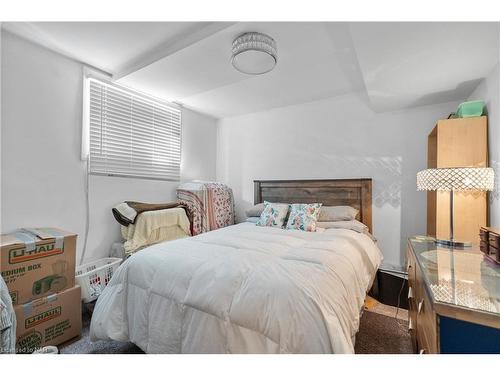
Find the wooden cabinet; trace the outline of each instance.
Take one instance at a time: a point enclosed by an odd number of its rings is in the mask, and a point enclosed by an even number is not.
[[[488,167],[488,161],[487,116],[440,120],[428,136],[428,168],[465,167]],[[455,210],[454,224],[455,236],[457,240],[475,243],[479,243],[478,235],[480,227],[488,224],[487,192],[456,192],[454,200]],[[448,238],[450,225],[449,192],[441,192],[429,191],[427,198],[427,231],[428,235],[439,238]]]
[[[437,338],[437,317],[425,288],[422,274],[420,268],[416,266],[416,286],[415,301],[417,325],[417,346],[419,353],[426,354],[434,354],[439,352]]]
[[[434,354],[439,352],[438,348],[436,315],[433,309],[429,298],[425,290],[421,272],[416,262],[414,255],[409,247],[407,251],[407,263],[409,286],[408,302],[409,304],[409,329],[413,348],[415,352],[423,354]]]
[[[415,353],[417,350],[417,339],[416,335],[417,329],[417,316],[416,295],[416,270],[415,259],[411,251],[408,247],[406,256],[407,256],[408,287],[409,325],[409,330],[411,338],[412,346]]]
[[[407,252],[409,323],[409,328],[414,352],[423,354],[446,353],[450,354],[465,353],[500,353],[500,266],[485,259],[477,247],[473,247],[468,250],[460,250],[438,245],[429,237],[416,236],[409,238]]]

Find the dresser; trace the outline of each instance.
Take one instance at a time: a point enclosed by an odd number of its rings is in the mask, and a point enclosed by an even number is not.
[[[414,351],[422,354],[445,353],[500,353],[500,266],[484,257],[477,247],[458,249],[437,245],[432,237],[416,236],[408,239],[407,258],[408,283],[409,327]]]

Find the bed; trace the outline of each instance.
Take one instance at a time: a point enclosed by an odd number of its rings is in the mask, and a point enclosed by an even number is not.
[[[354,353],[354,336],[359,328],[359,318],[365,296],[370,287],[382,258],[380,251],[370,236],[347,229],[328,229],[322,232],[309,232],[257,226],[251,223],[242,223],[192,237],[154,245],[134,255],[122,264],[96,303],[91,323],[90,334],[93,341],[101,339],[133,342],[147,353]],[[265,200],[277,202],[320,202],[326,205],[351,205],[359,210],[359,219],[372,230],[371,213],[371,179],[350,179],[343,180],[255,181],[255,204]]]

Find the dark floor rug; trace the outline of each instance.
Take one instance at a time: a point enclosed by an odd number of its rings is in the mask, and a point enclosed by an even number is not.
[[[359,331],[356,337],[355,350],[355,354],[413,354],[410,336],[408,332],[408,322],[403,320],[365,310],[361,318]]]
[[[355,352],[358,354],[401,354],[412,353],[410,337],[407,330],[407,322],[403,320],[396,320],[395,318],[368,311],[364,311],[360,324],[360,329],[356,337]],[[65,354],[139,354],[144,352],[134,344],[111,341],[106,341],[90,342],[89,335],[90,316],[87,312],[83,318],[83,326],[81,338],[75,341],[59,345],[60,353]]]

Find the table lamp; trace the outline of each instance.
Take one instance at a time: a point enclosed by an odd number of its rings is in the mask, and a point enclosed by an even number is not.
[[[492,168],[469,167],[461,167],[457,168],[435,168],[423,170],[417,173],[417,186],[418,190],[440,191],[450,191],[450,239],[436,239],[437,243],[449,246],[460,247],[466,247],[471,246],[471,243],[456,241],[454,237],[453,220],[454,222],[454,191],[491,191],[494,187],[494,172]]]

